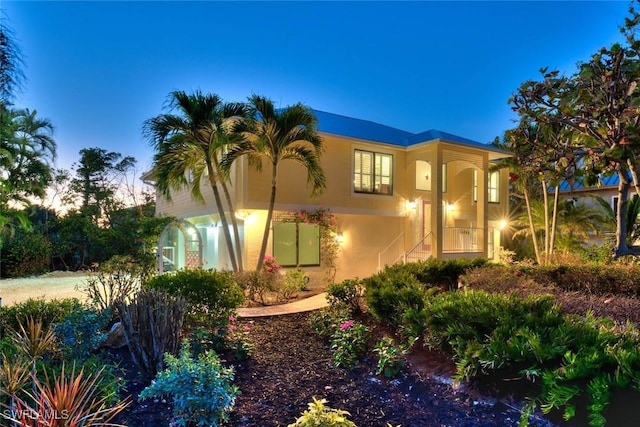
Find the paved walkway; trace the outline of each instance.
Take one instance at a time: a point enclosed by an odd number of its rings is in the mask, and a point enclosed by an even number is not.
[[[261,317],[290,314],[315,310],[328,306],[329,304],[326,297],[326,293],[322,293],[317,295],[290,303],[279,305],[258,307],[240,308],[238,310],[237,316],[246,318],[253,317]]]

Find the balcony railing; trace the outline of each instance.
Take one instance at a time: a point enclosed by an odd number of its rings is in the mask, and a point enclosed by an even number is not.
[[[461,253],[483,252],[484,231],[482,228],[462,227],[443,227],[443,252],[452,253],[460,252]]]

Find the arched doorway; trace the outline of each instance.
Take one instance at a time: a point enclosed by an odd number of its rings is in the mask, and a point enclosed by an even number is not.
[[[163,230],[160,236],[157,251],[158,274],[161,274],[166,271],[172,271],[185,268],[186,269],[201,268],[203,264],[203,244],[201,236],[198,230],[193,224],[186,220],[177,220],[168,224]]]

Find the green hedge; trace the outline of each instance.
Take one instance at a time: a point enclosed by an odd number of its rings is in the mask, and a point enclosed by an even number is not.
[[[244,299],[242,290],[236,283],[232,272],[212,270],[193,269],[195,270],[182,270],[153,277],[147,283],[147,288],[163,290],[172,295],[179,295],[185,298],[188,305],[189,313],[198,317],[202,316],[217,319],[225,318],[232,314],[242,303]]]
[[[430,259],[420,262],[387,266],[382,272],[361,281],[365,288],[365,300],[371,312],[375,317],[392,325],[399,326],[403,324],[406,312],[417,313],[424,307],[423,298],[426,290],[431,289],[430,293],[445,290],[457,289],[459,277],[468,269],[487,264],[485,259],[465,259],[443,260]]]
[[[83,305],[79,300],[74,298],[62,299],[55,299],[47,301],[42,298],[37,299],[29,299],[23,302],[0,307],[0,336],[5,337],[7,328],[16,330],[19,323],[25,324],[26,320],[30,318],[41,319],[44,327],[61,322],[74,313],[83,310]]]
[[[564,291],[573,291],[587,294],[604,295],[616,295],[634,297],[640,297],[640,267],[631,265],[562,265],[560,266],[529,266],[525,267],[513,266],[495,266],[471,269],[462,278],[462,282],[471,289],[481,289],[494,292],[516,292],[521,287],[537,288],[541,291],[557,289]]]

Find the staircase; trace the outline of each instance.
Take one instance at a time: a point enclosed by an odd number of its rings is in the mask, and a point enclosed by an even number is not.
[[[385,266],[401,263],[415,262],[428,259],[432,255],[431,246],[431,241],[432,233],[429,232],[412,248],[408,251],[404,251],[405,246],[404,244],[405,234],[402,233],[382,251],[378,255],[378,270],[379,272],[383,270]]]

